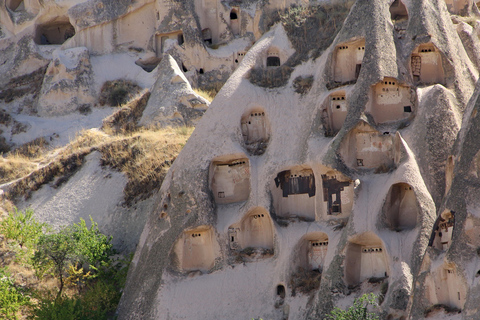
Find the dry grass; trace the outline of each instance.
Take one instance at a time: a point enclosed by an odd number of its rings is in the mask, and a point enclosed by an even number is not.
[[[318,270],[308,270],[298,266],[296,272],[292,273],[290,277],[290,285],[292,288],[292,296],[294,296],[297,291],[304,294],[308,294],[319,289],[321,280],[322,273]]]
[[[99,104],[102,105],[119,106],[126,103],[141,91],[141,88],[135,83],[131,81],[122,79],[117,79],[119,80],[107,81],[103,84],[100,93],[99,100]]]
[[[100,150],[102,153],[102,164],[107,165],[122,172],[128,177],[128,182],[124,190],[125,202],[128,205],[139,200],[147,198],[160,188],[166,173],[192,132],[192,128],[182,127],[177,128],[172,128],[155,130],[146,130],[138,132],[124,139],[103,146]]]
[[[26,158],[21,156],[10,155],[6,157],[8,158],[1,159],[0,166],[0,183],[5,183],[19,178],[27,174],[37,168],[37,164]]]
[[[150,96],[150,92],[148,90],[144,90],[132,100],[115,113],[108,117],[103,121],[102,128],[103,131],[109,134],[115,134],[132,132],[138,130],[138,122],[141,118]]]
[[[51,182],[53,187],[58,187],[67,181],[82,165],[85,157],[93,151],[98,151],[102,153],[101,163],[122,172],[127,176],[128,181],[124,191],[125,197],[125,204],[129,205],[139,200],[147,198],[159,189],[166,173],[180,151],[193,131],[191,127],[179,127],[174,128],[143,130],[125,134],[109,135],[99,130],[87,130],[77,134],[74,140],[65,147],[51,151],[32,161],[17,154],[5,159],[0,165],[0,173],[5,172],[2,176],[3,182],[11,181],[18,178],[23,177],[11,185],[5,194],[9,200],[22,196],[28,199],[32,192],[39,189],[43,185]]]
[[[210,102],[213,100],[218,92],[219,91],[211,90],[203,90],[198,88],[194,88],[193,91]]]
[[[48,150],[48,142],[43,138],[38,138],[8,153],[2,158],[0,158],[0,184],[15,180],[24,176],[38,167],[38,163],[43,157]]]

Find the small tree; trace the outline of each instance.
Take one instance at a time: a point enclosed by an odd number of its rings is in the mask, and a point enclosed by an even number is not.
[[[375,294],[371,293],[369,294],[365,294],[360,297],[355,299],[353,305],[346,310],[336,308],[329,314],[327,319],[334,320],[379,320],[378,316],[373,313],[368,312],[368,307],[371,306],[375,309],[378,305],[376,301],[377,297]]]
[[[76,259],[76,249],[71,230],[68,228],[64,228],[59,233],[45,234],[40,237],[37,244],[37,250],[33,258],[33,264],[37,272],[37,276],[42,277],[45,273],[50,273],[56,277],[59,281],[59,291],[57,295],[56,300],[60,297],[64,286],[64,275],[69,265],[73,263]]]
[[[45,234],[39,237],[35,254],[33,260],[33,264],[38,276],[41,277],[48,272],[59,280],[59,291],[56,300],[60,297],[65,284],[67,277],[70,283],[79,282],[86,279],[94,278],[102,267],[108,267],[110,263],[110,257],[114,252],[111,242],[112,238],[101,233],[98,229],[98,225],[90,216],[91,222],[91,228],[87,227],[83,218],[79,223],[72,226],[63,228],[58,233]],[[82,264],[88,264],[90,269],[85,273],[81,267]]]

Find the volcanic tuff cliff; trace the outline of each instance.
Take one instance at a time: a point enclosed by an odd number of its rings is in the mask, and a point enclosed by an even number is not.
[[[473,2],[357,0],[332,44],[323,52],[309,51],[294,63],[290,61],[300,54],[284,25],[277,24],[254,44],[212,103],[167,175],[141,237],[118,312],[120,319],[245,318],[286,319],[322,318],[334,305],[343,306],[367,291],[381,295],[380,315],[389,319],[452,317],[466,319],[478,319],[478,239],[475,195],[477,174],[476,119],[478,39],[476,20],[478,10]],[[285,73],[285,82],[277,81]],[[304,33],[320,31],[313,28]]]
[[[59,226],[92,213],[103,231],[114,235],[115,246],[123,251],[136,250],[118,312],[119,319],[291,319],[322,318],[335,306],[345,307],[366,291],[379,294],[381,319],[479,319],[480,220],[477,196],[480,176],[478,117],[480,50],[480,13],[473,0],[334,0],[330,1],[196,0],[87,0],[0,0],[0,149],[7,152],[37,138],[59,147],[82,128],[102,128],[88,133],[99,139],[124,131],[171,125],[196,125],[196,129],[178,157],[172,158],[178,143],[157,154],[156,177],[135,185],[130,176],[107,168],[109,146],[90,147],[62,160],[65,170],[58,170],[53,162],[41,162],[32,174],[1,186],[5,196],[21,207],[33,206],[41,220]],[[112,142],[118,150],[127,150],[133,158],[144,152],[137,143],[151,141],[146,134]],[[120,109],[104,105],[106,90],[130,90],[132,101]],[[191,88],[214,90],[222,88],[210,105]],[[174,161],[158,193],[162,173]],[[48,176],[42,183],[35,180],[39,172]]]

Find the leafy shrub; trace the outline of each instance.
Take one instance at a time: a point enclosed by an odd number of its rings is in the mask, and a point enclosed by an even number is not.
[[[18,260],[26,262],[30,259],[33,254],[33,250],[35,247],[39,236],[45,232],[48,228],[47,224],[38,222],[33,216],[34,213],[32,209],[26,209],[25,212],[18,211],[15,206],[13,211],[9,212],[8,216],[0,223],[0,233],[8,240],[13,240],[13,247],[17,254],[16,256]],[[15,247],[17,245],[21,248]]]
[[[97,281],[81,295],[70,297],[64,295],[56,298],[50,293],[45,294],[36,307],[31,308],[31,319],[48,320],[106,320],[113,314],[119,301],[121,294],[115,286],[104,281]]]
[[[77,279],[86,278],[94,278],[98,272],[100,267],[109,267],[110,257],[114,253],[111,242],[112,238],[100,233],[97,225],[90,216],[91,222],[91,228],[86,227],[85,220],[80,219],[80,223],[61,229],[58,233],[45,234],[39,237],[35,254],[33,258],[33,264],[38,276],[41,277],[47,273],[54,275],[59,281],[59,290],[57,298],[61,296],[65,282],[66,274],[70,275],[70,283],[72,276]],[[88,263],[90,268],[93,273],[88,272],[85,276],[79,275],[77,266],[84,264]]]
[[[0,225],[0,231],[23,251],[31,250],[32,254],[27,262],[31,263],[38,277],[49,274],[55,277],[59,282],[58,290],[55,295],[50,291],[36,291],[23,292],[15,286],[14,281],[4,270],[0,269],[0,318],[15,319],[17,311],[25,306],[30,306],[30,319],[67,320],[100,320],[107,319],[112,316],[120,299],[121,290],[124,286],[128,269],[132,256],[123,260],[115,260],[111,258],[115,253],[111,242],[112,238],[101,233],[98,228],[98,224],[90,217],[91,226],[87,227],[85,220],[63,228],[56,232],[44,233],[49,229],[47,225],[36,221],[32,210],[28,209],[25,213],[19,212],[15,208]],[[72,296],[63,295],[64,286],[77,286],[78,292]],[[30,305],[30,295],[34,296],[39,302],[35,305]],[[81,267],[88,265],[87,271]]]
[[[121,293],[115,285],[104,280],[99,280],[89,287],[82,297],[82,304],[84,309],[83,313],[85,319],[100,320],[107,319],[109,314],[113,314],[115,311],[121,296]]]
[[[71,229],[73,240],[76,245],[76,251],[79,264],[80,263],[87,263],[95,270],[109,262],[110,257],[115,253],[111,242],[112,238],[111,236],[107,236],[101,233],[98,228],[98,224],[90,217],[91,224],[90,228],[87,227],[84,219],[80,219],[80,223],[72,225]]]
[[[57,299],[61,298],[62,291],[64,287],[64,280],[67,269],[70,264],[74,264],[77,259],[75,245],[72,234],[70,229],[66,228],[57,233],[45,234],[40,237],[38,242],[36,251],[33,258],[33,265],[36,271],[37,276],[41,278],[47,273],[56,277],[59,281],[59,289]]]
[[[40,301],[36,307],[32,308],[32,312],[29,319],[50,320],[74,320],[85,319],[82,317],[83,311],[83,307],[80,300],[76,298],[61,297],[61,298],[54,299],[50,296],[47,295],[45,298],[41,298]]]
[[[353,305],[346,310],[343,310],[338,308],[334,308],[329,315],[327,319],[336,320],[377,320],[379,319],[377,315],[368,311],[368,307],[371,306],[375,309],[378,305],[376,301],[377,299],[376,294],[370,293],[372,294],[365,294],[360,297],[355,299]]]
[[[30,298],[22,293],[21,290],[17,289],[15,285],[14,281],[6,271],[5,269],[0,269],[0,318],[5,319],[17,319],[17,312],[23,307],[29,304]]]

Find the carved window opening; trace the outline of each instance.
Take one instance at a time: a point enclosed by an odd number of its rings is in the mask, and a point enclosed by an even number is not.
[[[360,74],[361,68],[363,61],[365,50],[365,41],[366,40],[362,39],[342,44],[336,47],[334,54],[333,73],[334,71],[334,82],[341,83],[352,83],[356,81]]]
[[[390,7],[391,19],[394,20],[401,20],[408,19],[408,14],[406,6],[405,6],[401,0],[395,0]]]
[[[434,226],[434,229],[430,238],[429,245],[436,248],[440,250],[446,251],[450,247],[454,230],[455,224],[455,212],[450,210],[445,210],[437,219]]]
[[[275,57],[274,56],[270,57],[267,57],[267,67],[274,67],[279,66],[281,65],[279,57]]]
[[[419,214],[419,210],[415,193],[413,189],[409,184],[403,183],[398,183],[393,185],[392,185],[387,195],[383,210],[387,220],[387,223],[390,229],[395,231],[410,230],[416,227],[417,221]]]
[[[166,52],[170,49],[176,45],[180,45],[180,46],[184,44],[184,38],[182,30],[166,34],[157,34],[155,37],[155,46],[156,56],[161,58],[162,54],[162,53]]]
[[[366,123],[361,121],[356,127],[352,129],[342,142],[339,152],[346,165],[359,169],[367,169],[382,168],[382,170],[388,170],[394,166],[394,156],[400,146],[394,145],[394,134],[383,134]]]
[[[350,241],[347,246],[345,269],[345,279],[348,285],[356,285],[368,279],[380,279],[388,277],[388,268],[387,257],[381,240],[375,235],[371,233],[363,234]]]
[[[372,100],[368,105],[367,110],[373,117],[376,123],[383,123],[401,120],[410,117],[413,110],[412,100],[415,98],[412,94],[412,90],[408,86],[399,84],[397,80],[393,78],[385,78],[384,81],[378,83],[372,87]]]
[[[321,120],[325,132],[325,136],[334,136],[342,127],[346,117],[347,113],[347,100],[344,91],[336,91],[330,95],[324,103],[322,107],[322,111]]]
[[[236,9],[232,9],[230,13],[230,26],[232,30],[233,35],[239,35],[240,31],[240,25],[238,17],[238,10]]]
[[[295,251],[296,253],[293,259],[293,270],[300,268],[307,271],[317,271],[322,273],[324,269],[328,251],[329,239],[327,234],[323,232],[313,232],[307,234],[301,239],[296,247]]]
[[[246,147],[249,152],[255,155],[259,155],[264,153],[268,142],[270,138],[270,128],[266,113],[264,109],[260,107],[256,107],[246,112],[242,117],[240,122],[241,126],[241,130],[243,139]]]
[[[282,285],[278,285],[276,289],[276,293],[279,298],[284,299],[286,295],[286,291],[284,286]]]
[[[68,20],[55,20],[50,22],[39,25],[36,26],[35,44],[44,45],[56,45],[63,44],[67,40],[75,35],[75,30]]]
[[[351,185],[351,181],[340,181],[336,179],[336,176],[331,176],[324,174],[326,175],[322,175],[323,194],[323,198],[326,203],[327,201],[327,215],[338,215],[342,213],[342,194],[344,198],[346,196],[344,193],[345,189]]]
[[[459,309],[463,309],[466,299],[467,287],[466,282],[454,263],[444,263],[443,265],[434,270],[432,270],[425,280],[425,288],[427,292],[427,296],[432,304],[440,304]]]
[[[175,245],[175,252],[179,262],[180,269],[184,271],[201,271],[206,272],[214,266],[215,259],[218,255],[219,248],[218,245],[213,228],[209,226],[203,226],[192,230],[184,231],[180,238]]]
[[[444,84],[445,82],[445,77],[443,67],[443,60],[440,51],[431,43],[420,44],[417,48],[416,47],[413,51],[410,59],[412,76],[415,83],[419,85]]]
[[[223,161],[213,161],[211,168],[212,168],[211,189],[213,193],[216,203],[221,204],[233,203],[247,200],[250,192],[250,171],[248,159],[244,158],[243,159],[239,159]]]
[[[249,211],[240,222],[229,227],[228,232],[230,249],[235,250],[242,250],[248,248],[252,248],[268,250],[273,250],[273,235],[274,237],[272,222],[269,213],[263,208],[258,207]]]
[[[315,177],[313,171],[309,168],[304,168],[300,166],[278,173],[274,181],[273,189],[272,191],[274,199],[274,206],[278,216],[285,218],[291,218],[295,217],[311,221],[315,220],[315,210],[316,202],[315,198],[316,192]]]
[[[213,41],[212,40],[212,33],[210,29],[208,28],[202,30],[202,38],[205,44],[208,45],[212,45]]]

